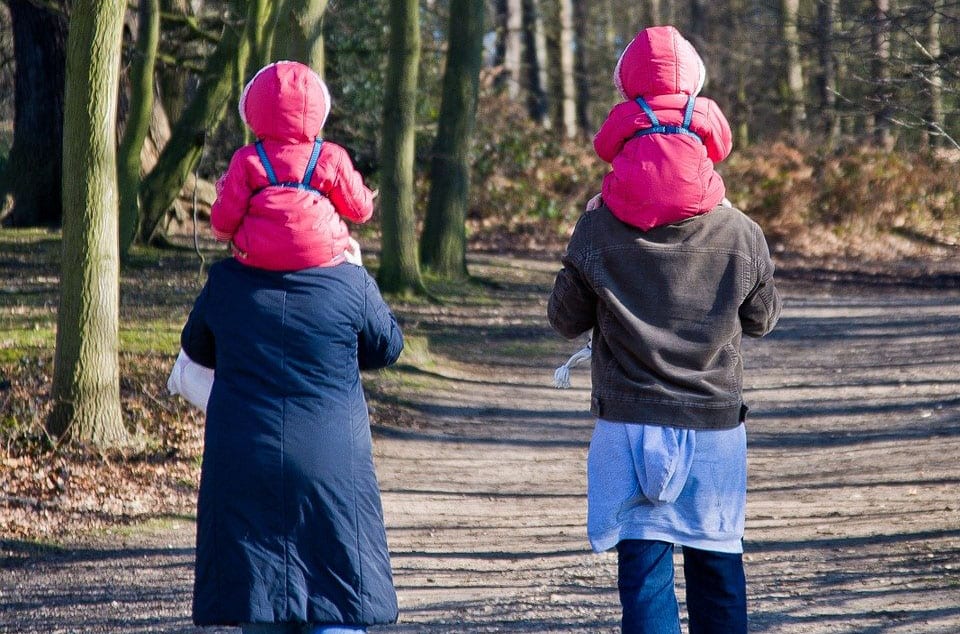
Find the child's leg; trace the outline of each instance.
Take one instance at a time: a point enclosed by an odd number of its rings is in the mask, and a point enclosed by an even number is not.
[[[684,569],[686,584],[686,600],[689,617],[689,634],[747,634],[747,619],[745,578],[741,554],[713,552],[684,547]]]
[[[624,540],[618,543],[618,585],[623,612],[622,623],[622,634],[680,634],[679,611],[674,586],[673,545],[665,542],[642,540]]]

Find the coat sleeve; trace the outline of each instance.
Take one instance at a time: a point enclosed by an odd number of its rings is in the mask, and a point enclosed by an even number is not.
[[[246,175],[244,153],[242,148],[233,154],[227,171],[216,183],[217,197],[211,208],[211,226],[214,237],[219,241],[224,242],[231,240],[235,234],[248,210],[249,202],[253,192]]]
[[[345,149],[331,143],[336,154],[335,159],[335,172],[332,188],[327,194],[335,209],[340,216],[354,223],[361,224],[369,220],[373,212],[373,192],[365,186],[362,176],[354,167]]]
[[[754,260],[756,272],[756,282],[739,309],[739,314],[744,334],[751,337],[761,337],[773,330],[780,316],[782,308],[782,300],[773,280],[774,268],[767,244],[759,227],[754,227],[755,239],[755,253]]]
[[[404,345],[402,332],[394,316],[383,299],[375,282],[363,269],[365,299],[363,320],[358,339],[358,360],[361,371],[382,368],[393,364],[399,357]]]
[[[608,163],[612,163],[613,159],[619,154],[627,140],[633,136],[637,129],[636,118],[639,114],[639,107],[632,102],[623,102],[614,106],[594,137],[594,148],[599,158]]]
[[[577,223],[566,252],[561,261],[564,267],[558,272],[548,303],[547,312],[548,319],[552,327],[565,338],[572,339],[581,335],[595,326],[598,298],[593,288],[586,280],[582,274],[578,256],[584,249],[581,245],[584,238],[585,216]]]
[[[596,314],[597,296],[585,282],[577,269],[566,263],[558,273],[548,303],[548,319],[552,327],[560,334],[568,339],[576,338],[594,327]]]
[[[208,325],[206,319],[209,302],[209,280],[197,298],[181,334],[181,348],[189,357],[194,362],[208,368],[215,368],[216,363],[215,344],[213,334]]]
[[[703,140],[709,158],[715,164],[725,160],[732,150],[732,133],[728,122],[717,104],[712,100],[698,97],[707,103],[706,116],[706,122],[702,130],[698,132]]]

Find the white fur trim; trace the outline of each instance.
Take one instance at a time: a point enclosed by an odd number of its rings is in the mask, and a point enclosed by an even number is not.
[[[636,40],[636,35],[630,42],[630,43],[625,47],[618,60],[614,70],[613,77],[614,83],[619,93],[624,100],[628,100],[630,97],[626,94],[620,74],[623,61],[630,47]]]
[[[696,57],[699,69],[699,81],[695,91],[693,92],[692,96],[698,96],[704,86],[706,78],[706,71],[704,63],[694,47],[690,44],[692,50]]]
[[[244,125],[250,127],[245,114],[245,106],[249,91],[255,80],[263,73],[275,66],[283,64],[300,64],[300,62],[289,60],[281,60],[270,64],[260,69],[246,84],[241,94],[238,105],[239,114]],[[325,105],[325,111],[322,118],[320,127],[323,127],[328,117],[331,110],[331,98],[329,90],[327,86],[318,73],[310,69],[312,73],[319,85],[324,97]]]

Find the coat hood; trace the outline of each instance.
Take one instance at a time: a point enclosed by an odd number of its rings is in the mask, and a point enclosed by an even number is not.
[[[657,26],[641,30],[624,50],[614,70],[614,82],[624,99],[633,100],[640,96],[647,98],[658,95],[683,94],[696,96],[702,88],[706,77],[705,68],[700,57],[692,45],[672,26]]]
[[[262,68],[244,88],[239,103],[240,117],[259,139],[266,138],[290,142],[311,141],[318,137],[330,111],[330,97],[328,89],[318,74],[306,65],[292,61],[280,61]]]

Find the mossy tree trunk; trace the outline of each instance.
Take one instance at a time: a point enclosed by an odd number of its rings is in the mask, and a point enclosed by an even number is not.
[[[244,36],[243,24],[227,19],[220,42],[208,60],[195,95],[173,128],[170,139],[164,148],[155,167],[143,180],[140,188],[142,221],[141,226],[141,240],[148,242],[161,230],[165,215],[187,178],[201,157],[207,133],[212,131],[224,117],[229,101],[246,69],[250,51],[250,39]],[[241,0],[235,0],[235,5],[244,4]]]
[[[277,34],[274,40],[274,58],[299,61],[311,67],[324,77],[325,55],[322,27],[324,14],[329,0],[285,0],[277,24]]]
[[[64,122],[63,251],[54,374],[52,388],[53,408],[46,424],[51,435],[107,446],[122,444],[128,436],[122,421],[119,393],[118,349],[119,299],[118,214],[116,147],[116,122],[122,28],[126,3],[121,0],[75,0],[68,40]]]
[[[120,257],[125,259],[137,235],[140,216],[139,191],[141,175],[141,153],[150,125],[154,104],[154,73],[160,34],[160,0],[140,0],[138,10],[138,36],[132,55],[130,76],[131,90],[128,119],[118,154],[119,223]]]
[[[380,191],[382,234],[382,249],[378,283],[384,292],[403,294],[425,294],[420,272],[417,252],[414,179],[415,143],[415,120],[420,49],[419,4],[417,0],[391,0],[389,14],[390,29],[382,132],[381,163],[382,178]]]
[[[448,278],[463,278],[467,276],[465,223],[469,199],[470,170],[469,153],[475,125],[478,95],[485,13],[483,0],[451,0],[447,58],[443,81],[442,101],[431,166],[431,189],[424,227],[420,243],[421,262],[426,269]]]

